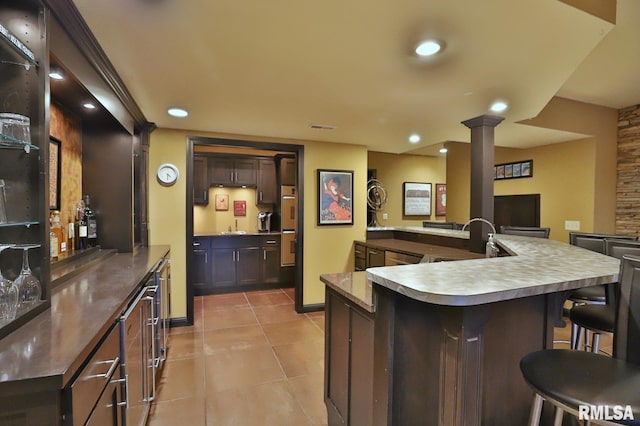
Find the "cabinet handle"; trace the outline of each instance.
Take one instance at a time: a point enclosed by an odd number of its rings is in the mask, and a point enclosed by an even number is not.
[[[355,250],[355,254],[360,254],[363,253],[359,250]]]
[[[370,250],[370,254],[373,255],[378,255],[379,253],[373,250]]]
[[[114,358],[116,359],[110,360],[102,361],[95,364],[106,364],[111,363],[111,365],[106,373],[93,375],[84,377],[84,381],[88,380],[95,379],[109,378],[113,373],[119,364],[119,357]]]
[[[236,260],[236,253],[234,250],[232,253],[232,261],[235,262]]]
[[[198,247],[202,244],[198,242],[194,242],[193,245],[194,247]]]
[[[266,261],[267,259],[267,251],[265,250],[263,250],[263,260]]]
[[[263,199],[263,192],[261,191],[259,191],[259,200],[262,201]]]
[[[233,182],[234,180],[234,174],[232,170],[230,173],[230,181]]]
[[[235,252],[237,253],[237,260],[235,261],[240,262],[240,253],[239,251]]]
[[[208,252],[205,252],[205,259],[204,263],[208,263]]]
[[[276,244],[276,240],[268,240],[267,239],[266,244]]]

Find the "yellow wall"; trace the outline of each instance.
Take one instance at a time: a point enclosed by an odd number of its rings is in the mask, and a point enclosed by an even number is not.
[[[256,198],[256,188],[227,188],[211,187],[209,190],[209,204],[206,206],[194,206],[194,234],[217,234],[230,228],[234,231],[237,219],[237,230],[246,231],[251,233],[258,232],[257,216],[259,211],[274,211],[270,206],[256,206],[255,202]],[[216,211],[215,206],[215,194],[224,194],[228,195],[229,209],[225,211],[221,210]],[[246,216],[235,216],[233,207],[234,201],[242,201],[246,201]]]
[[[495,148],[495,163],[514,162],[533,159],[533,178],[510,179],[494,181],[494,195],[541,194],[541,216],[540,225],[551,228],[550,238],[567,242],[569,232],[564,229],[564,220],[576,220],[581,222],[581,231],[592,232],[594,225],[594,203],[595,171],[593,166],[596,153],[595,142],[592,138],[543,146],[531,149],[515,149]],[[449,144],[447,169],[448,197],[448,219],[464,224],[469,218],[469,189],[470,185],[469,168],[469,145],[461,143]]]
[[[437,157],[410,155],[400,155],[377,152],[368,152],[368,168],[376,170],[378,180],[382,182],[387,193],[388,199],[384,209],[378,213],[377,218],[380,226],[422,226],[422,220],[445,220],[445,216],[435,216],[435,183],[446,183],[446,157]],[[403,206],[402,202],[403,190],[403,182],[423,182],[432,184],[432,197],[431,216],[409,217],[403,217]],[[383,213],[388,213],[388,220],[383,220]]]
[[[353,271],[353,260],[352,249],[354,240],[363,240],[366,236],[366,207],[367,150],[364,146],[306,141],[272,139],[246,136],[246,140],[297,144],[304,145],[304,196],[303,304],[310,305],[324,302],[324,286],[318,278],[321,273]],[[152,133],[149,154],[149,244],[170,244],[172,249],[172,316],[177,317],[186,317],[186,206],[186,180],[184,175],[186,170],[187,136],[198,136],[241,139],[236,135],[191,132],[182,130],[158,129]],[[316,217],[317,199],[317,169],[354,170],[354,226],[318,226]],[[158,165],[170,161],[180,169],[181,177],[175,185],[167,188],[159,185],[154,177]]]

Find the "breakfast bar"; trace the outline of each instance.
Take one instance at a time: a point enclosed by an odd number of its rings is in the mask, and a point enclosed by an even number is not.
[[[411,265],[370,268],[363,272],[321,275],[321,280],[326,284],[325,369],[325,398],[330,424],[346,424],[403,425],[416,423],[434,425],[485,425],[526,424],[533,394],[522,378],[519,369],[519,360],[528,353],[552,346],[554,326],[559,304],[570,291],[579,288],[617,281],[619,260],[554,240],[498,234],[497,243],[509,256]],[[462,231],[413,229],[403,228],[405,233],[444,235],[457,240],[468,238],[468,233]]]

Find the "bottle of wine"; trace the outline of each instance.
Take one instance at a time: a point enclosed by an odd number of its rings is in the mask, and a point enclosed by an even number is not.
[[[89,195],[85,195],[84,204],[85,202],[85,207],[84,216],[86,221],[87,227],[87,243],[88,247],[96,247],[98,239],[97,230],[97,223],[95,214],[90,206],[90,199]]]
[[[85,209],[85,205],[83,200],[80,200],[76,206],[76,218],[77,224],[76,228],[78,233],[76,237],[76,244],[78,250],[84,250],[88,248],[87,236],[88,234],[87,224],[84,213]]]

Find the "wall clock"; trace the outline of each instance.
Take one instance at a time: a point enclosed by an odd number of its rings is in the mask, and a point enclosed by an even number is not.
[[[176,183],[179,176],[179,172],[178,168],[174,165],[169,163],[166,163],[159,166],[157,172],[157,178],[160,184],[166,186],[170,186]]]

